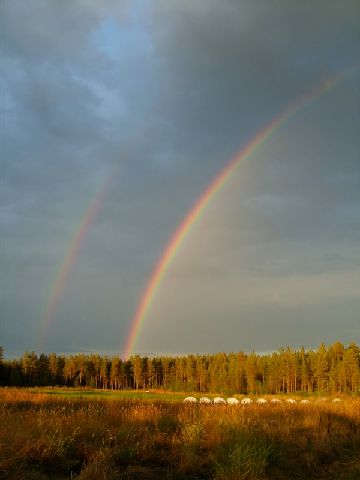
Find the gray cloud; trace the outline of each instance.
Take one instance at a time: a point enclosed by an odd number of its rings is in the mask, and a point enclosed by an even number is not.
[[[99,2],[87,0],[53,5],[41,0],[19,2],[7,0],[0,4],[1,171],[0,176],[0,296],[1,340],[7,351],[16,352],[33,348],[52,283],[89,206],[115,165],[118,169],[100,210],[84,240],[43,349],[59,351],[97,349],[112,352],[122,348],[138,298],[174,229],[215,175],[226,165],[232,155],[290,103],[320,83],[352,65],[359,51],[358,2],[227,1],[171,2]],[[172,266],[151,311],[138,345],[144,351],[170,351],[236,349],[236,333],[243,339],[239,348],[271,349],[283,344],[311,343],[314,338],[352,340],[358,305],[356,298],[337,295],[337,285],[356,284],[360,273],[351,266],[358,264],[360,192],[359,140],[359,69],[293,117],[247,160],[214,200],[199,223],[193,229]],[[259,301],[285,287],[293,304]],[[300,284],[313,286],[313,305],[309,305],[298,292]],[[249,278],[253,283],[246,298],[237,294],[237,286],[245,287]],[[265,323],[269,331],[262,341],[254,338]],[[218,325],[219,316],[228,324],[231,335]],[[343,333],[334,326],[341,311]],[[335,300],[331,303],[323,296],[326,289]],[[282,337],[270,335],[273,327]]]

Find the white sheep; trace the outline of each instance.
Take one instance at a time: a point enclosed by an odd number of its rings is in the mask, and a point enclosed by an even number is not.
[[[227,403],[230,405],[235,405],[239,404],[239,400],[233,397],[229,397],[228,399],[227,397]]]
[[[263,398],[258,398],[260,399],[257,399],[256,403],[259,404],[266,404],[267,402],[267,400]]]
[[[335,403],[342,402],[342,399],[340,398],[334,398],[332,401]]]
[[[249,404],[253,403],[253,399],[252,401],[251,399],[246,397],[247,398],[243,398],[241,401],[241,404],[246,405],[244,404]]]
[[[210,404],[211,402],[211,400],[207,397],[201,397],[199,400],[200,403],[205,404]]]
[[[299,402],[302,404],[308,404],[311,402],[307,399],[303,399]]]
[[[226,404],[226,401],[221,397],[216,397],[213,399],[213,403],[216,404]]]
[[[294,399],[290,398],[285,401],[288,403],[295,404],[296,402]]]
[[[271,401],[273,403],[283,403],[281,402],[283,401],[278,398],[272,398]]]
[[[189,396],[190,397],[186,397],[184,400],[184,403],[197,403],[197,399],[195,397]]]

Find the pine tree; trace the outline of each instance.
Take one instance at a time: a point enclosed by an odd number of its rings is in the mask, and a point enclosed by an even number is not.
[[[130,359],[132,363],[134,380],[136,390],[137,389],[139,389],[142,384],[143,380],[142,364],[142,360],[140,356],[136,355]]]

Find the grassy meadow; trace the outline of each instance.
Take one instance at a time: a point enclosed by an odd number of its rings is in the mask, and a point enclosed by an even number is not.
[[[163,479],[184,480],[206,479],[221,480],[264,479],[278,480],[293,479],[360,480],[360,398],[342,396],[342,402],[334,403],[329,399],[310,399],[310,404],[253,404],[244,406],[185,404],[181,401],[187,394],[158,392],[142,393],[63,389],[28,389],[4,388],[0,391],[0,478],[17,480],[48,479],[110,480],[114,479],[141,480]]]

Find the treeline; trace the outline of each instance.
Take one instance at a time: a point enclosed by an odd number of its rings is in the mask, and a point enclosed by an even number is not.
[[[174,357],[162,356],[151,358],[136,355],[125,361],[118,357],[111,358],[94,354],[58,355],[54,353],[47,355],[26,352],[20,359],[9,361],[2,360],[2,351],[0,347],[0,384],[10,386],[52,386],[85,387],[108,389],[150,389],[159,388],[168,390],[252,394],[272,394],[301,392],[325,394],[342,393],[360,393],[360,349],[354,342],[347,346],[337,342],[327,347],[322,343],[317,350],[282,348],[271,354],[261,355],[254,353],[222,353],[202,355],[191,355]]]

